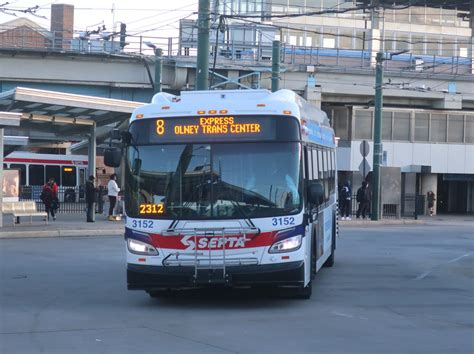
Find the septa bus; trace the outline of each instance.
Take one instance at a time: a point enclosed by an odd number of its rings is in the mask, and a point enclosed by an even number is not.
[[[125,232],[128,290],[146,290],[153,297],[173,289],[218,285],[241,287],[273,286],[286,288],[294,297],[307,298],[311,297],[313,277],[322,267],[334,265],[337,231],[335,138],[326,114],[308,103],[292,91],[282,90],[272,93],[266,90],[204,91],[182,92],[180,97],[160,92],[154,96],[151,104],[137,108],[132,115],[128,131],[113,135],[122,139],[123,149],[111,147],[104,154],[106,166],[117,167],[124,156],[126,228]]]

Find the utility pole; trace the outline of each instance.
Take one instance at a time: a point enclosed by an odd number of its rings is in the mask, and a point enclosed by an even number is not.
[[[374,128],[374,137],[373,164],[372,187],[372,208],[371,219],[375,221],[380,219],[380,168],[382,157],[382,145],[381,141],[382,121],[383,94],[382,90],[383,80],[383,53],[379,51],[376,55],[376,71],[375,94]]]
[[[280,51],[281,53],[280,47],[281,49],[280,41],[276,40],[274,42],[273,40],[272,51],[272,66],[271,87],[271,91],[274,92],[278,91],[279,87],[280,65]]]
[[[198,44],[197,53],[196,76],[196,90],[207,90],[209,86],[209,41],[210,19],[210,0],[199,0],[198,17]]]
[[[160,48],[155,48],[154,53],[155,51],[155,73],[154,88],[154,92],[155,94],[161,92],[161,86],[162,66],[162,49]]]

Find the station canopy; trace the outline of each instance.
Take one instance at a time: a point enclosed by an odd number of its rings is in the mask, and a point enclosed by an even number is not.
[[[144,103],[91,96],[66,93],[54,91],[49,91],[20,87],[0,94],[0,113],[20,119],[20,127],[6,128],[14,135],[28,136],[30,140],[74,141],[81,140],[89,135],[92,129],[107,131],[129,119],[134,109],[144,104]]]

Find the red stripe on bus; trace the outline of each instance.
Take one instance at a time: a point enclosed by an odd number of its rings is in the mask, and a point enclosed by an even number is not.
[[[197,240],[199,250],[210,250],[208,249],[222,250],[222,244],[219,243],[220,236],[213,236],[212,238],[216,239],[213,243],[210,242],[211,237],[201,236],[194,238],[194,236],[165,236],[158,234],[150,234],[153,246],[165,249],[171,249],[184,250],[190,248],[194,249],[194,244]],[[270,246],[274,241],[274,235],[277,232],[264,232],[257,235],[247,235],[245,236],[241,235],[229,236],[231,235],[226,236],[226,249],[237,249],[259,247]],[[204,243],[199,241],[204,238],[208,238]],[[245,237],[245,241],[239,239]]]
[[[4,162],[15,163],[29,163],[50,164],[59,164],[80,165],[87,165],[88,163],[87,161],[75,160],[77,161],[69,160],[49,160],[43,159],[15,158],[4,158]]]

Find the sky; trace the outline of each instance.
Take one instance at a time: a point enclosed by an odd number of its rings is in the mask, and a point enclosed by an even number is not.
[[[50,26],[50,12],[51,4],[56,3],[72,4],[75,8],[74,27],[76,31],[83,31],[95,29],[99,26],[105,25],[107,31],[113,32],[114,21],[118,32],[121,22],[127,23],[127,33],[138,36],[165,37],[178,37],[179,19],[185,17],[194,18],[198,17],[192,14],[198,11],[198,0],[115,0],[111,1],[105,0],[55,0],[51,1],[43,0],[34,1],[28,0],[0,0],[0,4],[9,3],[1,8],[24,9],[38,5],[40,7],[36,14],[45,18],[16,12],[18,17],[27,17],[49,30]],[[12,20],[16,17],[0,12],[0,24]]]

